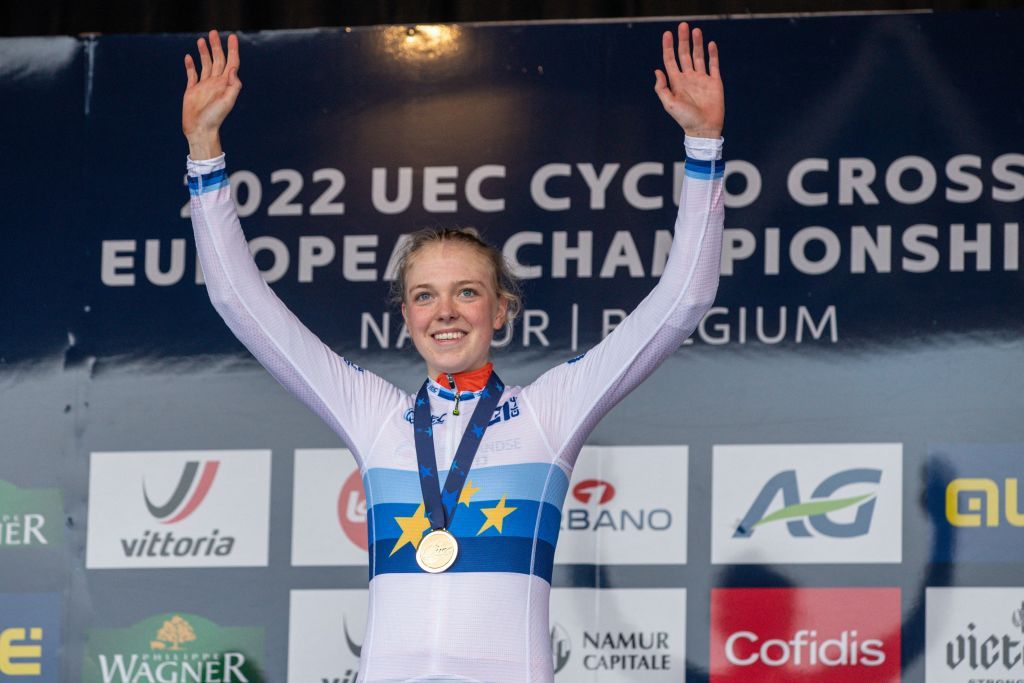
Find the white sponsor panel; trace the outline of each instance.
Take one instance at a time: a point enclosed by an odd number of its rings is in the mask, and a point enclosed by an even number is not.
[[[931,683],[979,683],[983,682],[1018,683],[1024,680],[1024,587],[1012,588],[927,588],[926,593],[926,682]]]
[[[712,524],[712,562],[735,564],[788,563],[899,563],[902,555],[902,446],[898,444],[798,444],[794,445],[722,445],[713,447]]]
[[[563,504],[560,535],[555,555],[555,563],[568,564],[685,564],[687,556],[688,447],[680,445],[670,446],[629,446],[585,447],[578,460]]]
[[[357,677],[366,621],[368,593],[367,589],[333,590],[291,590],[290,597],[288,664],[288,683],[355,683]]]
[[[598,681],[605,683],[668,682],[677,683],[685,679],[686,605],[686,589],[622,589],[554,588],[551,593],[550,623],[553,660],[558,683],[580,683]]]
[[[367,566],[366,502],[359,471],[349,450],[336,449],[296,449],[294,460],[294,474],[291,563],[296,566]]]
[[[271,452],[266,450],[223,451],[191,451],[95,452],[90,454],[89,499],[86,563],[87,568],[239,567],[267,566]]]

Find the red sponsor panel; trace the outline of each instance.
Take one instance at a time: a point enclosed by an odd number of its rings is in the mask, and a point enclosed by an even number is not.
[[[713,589],[711,609],[711,682],[716,683],[760,681],[791,681],[833,683],[896,682],[900,681],[900,591],[896,588],[817,588],[795,589],[758,588],[754,589]]]
[[[357,467],[345,481],[339,493],[337,501],[337,511],[339,523],[347,538],[364,551],[368,550],[367,514],[365,493],[359,469]]]

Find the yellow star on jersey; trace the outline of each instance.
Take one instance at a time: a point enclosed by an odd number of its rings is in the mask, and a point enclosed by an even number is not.
[[[470,508],[471,497],[481,489],[478,487],[473,487],[472,480],[468,480],[465,485],[460,495],[458,503],[463,504]]]
[[[424,513],[424,504],[421,503],[412,517],[394,517],[395,520],[402,530],[402,534],[396,543],[389,555],[393,555],[408,542],[417,548],[424,532],[432,526]]]
[[[518,508],[505,506],[506,496],[503,495],[498,505],[492,508],[482,508],[481,511],[486,515],[486,520],[476,535],[481,534],[490,527],[496,528],[499,534],[502,533],[503,520]]]

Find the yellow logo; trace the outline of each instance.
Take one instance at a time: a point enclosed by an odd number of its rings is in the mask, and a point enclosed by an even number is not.
[[[195,632],[191,625],[179,615],[175,615],[172,619],[165,621],[156,635],[156,639],[150,642],[150,650],[165,650],[170,643],[169,650],[174,651],[180,650],[182,644],[196,640]]]
[[[22,660],[40,660],[42,656],[42,645],[24,644],[19,643],[33,642],[40,643],[43,638],[43,628],[34,627],[27,630],[23,628],[8,628],[0,632],[0,674],[8,676],[37,676],[41,674],[41,665],[40,661],[26,662]],[[11,660],[20,660],[16,662]]]
[[[962,478],[954,480],[947,486],[945,500],[946,517],[951,525],[961,527],[1000,527],[1002,510],[1006,520],[1011,526],[1024,527],[1024,516],[1019,509],[1019,495],[1018,480],[1014,478],[1004,479],[1003,496],[1004,506],[1000,507],[1000,489],[997,481],[985,478]]]

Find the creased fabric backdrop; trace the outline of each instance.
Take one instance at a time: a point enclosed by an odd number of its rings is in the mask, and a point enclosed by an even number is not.
[[[1024,514],[1017,487],[1024,462],[1020,221],[1024,186],[1024,105],[1017,71],[1024,14],[995,13],[718,20],[701,25],[721,46],[727,94],[726,243],[718,301],[690,342],[597,427],[565,503],[552,606],[552,640],[559,680],[728,680],[753,680],[773,673],[809,680],[965,680],[1024,677]],[[272,381],[229,334],[206,299],[191,239],[179,118],[183,53],[195,47],[192,35],[0,40],[5,218],[0,346],[0,633],[0,680],[354,681],[365,601],[364,508],[358,477],[335,436]],[[598,342],[651,288],[665,260],[682,168],[682,134],[662,111],[652,89],[664,21],[395,27],[242,34],[242,95],[223,132],[232,184],[260,268],[296,314],[337,351],[412,391],[421,382],[422,366],[385,299],[393,250],[405,232],[432,225],[473,226],[502,248],[524,278],[527,312],[495,360],[506,380],[522,384]]]

